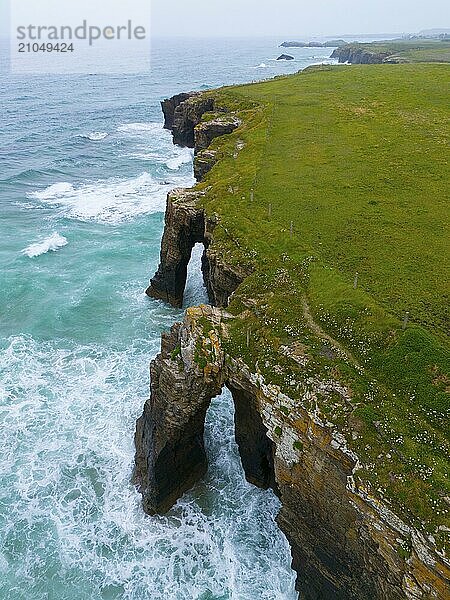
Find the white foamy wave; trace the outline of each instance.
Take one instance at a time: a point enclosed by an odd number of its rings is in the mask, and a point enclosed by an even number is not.
[[[106,138],[109,134],[105,132],[93,132],[91,133],[90,133],[85,136],[82,136],[92,141],[100,141]]]
[[[188,148],[183,148],[172,158],[168,159],[165,163],[167,167],[171,170],[177,170],[183,165],[192,162],[193,158],[193,151]]]
[[[183,307],[186,308],[193,305],[206,304],[209,302],[206,288],[205,288],[201,269],[202,257],[204,249],[203,245],[200,243],[196,243],[192,251],[191,259],[188,265],[188,269],[186,285],[183,301]]]
[[[133,438],[136,417],[140,416],[148,379],[147,364],[159,349],[159,339],[144,339],[135,347],[122,350],[100,345],[59,347],[55,342],[37,342],[30,338],[15,337],[0,354],[0,369],[3,374],[0,384],[1,447],[0,502],[9,508],[4,514],[4,543],[12,563],[8,568],[26,597],[44,599],[43,586],[50,597],[60,597],[62,589],[72,590],[71,583],[75,577],[79,597],[93,600],[101,597],[128,600],[153,600],[207,598],[293,600],[297,597],[288,544],[274,522],[281,502],[269,491],[259,490],[246,482],[233,436],[234,429],[232,404],[229,391],[213,401],[206,423],[206,443],[210,467],[208,475],[165,516],[147,518],[142,511],[140,497],[130,483],[134,455]],[[0,580],[0,597],[12,597],[8,593],[8,581]]]
[[[50,251],[55,251],[62,247],[66,246],[68,243],[67,239],[63,236],[56,232],[53,233],[53,234],[42,241],[32,244],[26,248],[21,251],[21,253],[31,258],[37,257]]]
[[[46,200],[50,200],[54,198],[71,192],[73,188],[71,184],[67,182],[59,182],[61,183],[56,183],[48,187],[42,191],[37,191],[32,193],[31,196],[43,201]]]
[[[145,133],[154,132],[163,129],[163,124],[159,122],[158,123],[152,122],[147,123],[143,122],[143,123],[138,122],[134,123],[123,124],[118,127],[118,131],[124,133],[129,133],[133,134],[140,133]]]
[[[255,69],[260,68],[267,68],[267,64],[266,63],[262,63],[254,67]]]
[[[167,192],[171,189],[178,186],[190,186],[194,183],[192,177],[178,177],[162,183],[157,181],[148,173],[144,173],[138,177],[130,179],[113,179],[81,185],[76,187],[67,182],[55,184],[42,191],[33,192],[30,196],[48,205],[60,207],[67,216],[81,220],[92,220],[108,223],[117,223],[140,215],[164,211]]]
[[[129,158],[132,158],[137,160],[148,161],[154,164],[158,164],[165,165],[170,170],[174,171],[180,169],[180,167],[193,161],[193,150],[186,148],[178,148],[172,146],[168,152],[163,146],[160,152],[135,152],[125,155]],[[170,150],[171,155],[168,159],[167,155]]]
[[[134,152],[125,155],[125,157],[139,160],[150,161],[154,163],[165,163],[166,158],[160,154],[156,152]]]
[[[118,131],[133,139],[133,150],[125,155],[126,157],[142,161],[148,161],[154,164],[163,165],[168,169],[172,171],[176,171],[186,164],[192,163],[193,157],[193,151],[188,148],[181,148],[174,146],[171,134],[168,130],[164,128],[162,123],[130,123],[119,126]]]

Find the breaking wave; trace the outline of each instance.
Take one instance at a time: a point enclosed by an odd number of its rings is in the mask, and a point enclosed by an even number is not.
[[[50,251],[55,251],[62,247],[66,246],[68,243],[67,239],[63,236],[56,232],[54,233],[42,241],[30,245],[26,248],[21,251],[21,253],[31,258],[37,257]]]
[[[109,134],[105,132],[93,132],[88,134],[80,136],[93,141],[100,141],[106,138]]]
[[[191,176],[178,177],[169,181],[159,182],[146,172],[133,179],[113,179],[75,186],[67,182],[56,183],[41,191],[32,192],[29,197],[47,205],[59,207],[67,216],[85,221],[92,220],[107,223],[117,223],[140,215],[164,211],[167,192],[175,186],[190,186],[193,182]]]
[[[168,159],[165,163],[167,167],[171,170],[178,170],[181,166],[185,164],[189,164],[193,159],[193,151],[188,148],[181,148],[177,154],[172,158]]]
[[[130,134],[155,132],[164,128],[161,122],[137,122],[135,123],[129,123],[120,125],[117,130],[122,133],[130,133]]]

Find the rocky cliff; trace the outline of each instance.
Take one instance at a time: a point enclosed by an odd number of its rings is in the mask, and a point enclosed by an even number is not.
[[[331,58],[337,58],[339,63],[364,64],[380,64],[385,62],[394,52],[377,52],[366,49],[362,46],[357,44],[348,44],[343,46],[336,48],[331,55]]]
[[[257,366],[249,367],[233,341],[234,329],[240,318],[226,311],[230,297],[251,272],[227,264],[215,242],[215,232],[220,224],[217,215],[207,215],[202,205],[203,190],[174,190],[168,198],[160,265],[148,291],[149,295],[166,300],[177,306],[182,304],[188,262],[193,244],[204,243],[203,274],[212,306],[188,309],[183,323],[175,325],[162,339],[161,352],[151,365],[151,395],[137,424],[135,480],[142,494],[144,510],[150,514],[165,512],[206,472],[207,462],[203,439],[205,415],[211,400],[226,386],[232,393],[235,406],[236,438],[247,480],[263,488],[271,487],[280,498],[282,506],[277,522],[291,544],[293,565],[298,575],[297,585],[301,598],[315,600],[373,600],[448,598],[450,571],[448,562],[427,537],[398,514],[358,477],[361,461],[337,426],[318,409],[320,397],[339,398],[342,403],[351,404],[352,390],[340,381],[338,375],[309,377],[301,398],[293,398],[278,386],[267,381]],[[214,100],[196,95],[177,105],[176,101],[166,104],[169,124],[173,113],[174,139],[199,140],[200,152],[208,151],[207,143],[225,131],[212,120],[207,133],[208,121],[200,123],[201,111],[214,106]],[[300,343],[278,349],[280,363],[289,359],[301,370],[308,360],[304,346]],[[225,115],[234,128],[240,123],[233,115]],[[342,350],[328,338],[336,354]],[[193,130],[187,133],[188,121]]]
[[[205,250],[203,261],[203,273],[209,296],[213,304],[223,305],[228,297],[244,279],[244,273],[226,267],[218,268],[220,261],[211,245],[212,235],[215,225],[214,218],[206,218],[203,210],[198,205],[202,194],[195,190],[175,190],[168,195],[159,267],[146,292],[150,297],[164,300],[176,307],[181,307],[187,274],[187,268],[195,243],[203,243]],[[218,159],[217,151],[209,149],[213,140],[224,135],[229,134],[239,126],[240,122],[236,117],[219,110],[214,113],[214,99],[200,94],[193,93],[178,95],[162,102],[166,128],[171,129],[175,143],[195,148],[194,171],[197,181],[201,181]],[[201,121],[206,112],[211,118]]]
[[[449,570],[420,533],[397,517],[387,505],[367,492],[354,478],[359,459],[347,447],[345,441],[333,426],[305,407],[310,405],[310,396],[303,405],[283,394],[277,386],[268,385],[259,374],[250,372],[240,358],[229,354],[224,348],[232,318],[225,310],[204,306],[187,310],[184,322],[176,325],[163,337],[161,353],[151,364],[151,396],[137,425],[135,480],[143,496],[144,508],[150,515],[167,511],[181,495],[205,474],[207,467],[203,438],[205,416],[211,400],[226,386],[231,391],[235,405],[236,438],[248,482],[264,488],[272,487],[283,503],[277,522],[291,543],[294,569],[298,572],[298,588],[303,599],[394,599],[447,598]],[[345,396],[350,392],[335,382],[316,380],[310,394],[319,394],[325,388]]]
[[[176,307],[182,306],[187,274],[187,269],[193,248],[196,243],[202,243],[205,249],[202,260],[202,269],[205,283],[210,300],[214,305],[221,306],[226,305],[228,298],[248,274],[245,270],[240,270],[223,264],[212,243],[214,230],[216,223],[214,217],[207,217],[200,205],[202,193],[196,190],[176,189],[168,194],[164,231],[161,246],[160,264],[158,270],[152,279],[146,294],[151,297],[164,300]]]

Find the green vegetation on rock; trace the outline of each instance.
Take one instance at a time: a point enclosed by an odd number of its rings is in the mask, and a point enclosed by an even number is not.
[[[218,105],[236,113],[243,123],[233,134],[214,140],[210,148],[220,150],[221,159],[198,187],[205,191],[204,204],[208,214],[218,214],[219,223],[214,232],[214,244],[225,263],[254,270],[234,294],[228,310],[236,317],[230,320],[227,349],[292,398],[304,403],[310,398],[311,408],[340,430],[363,463],[356,476],[409,520],[434,536],[439,547],[444,545],[449,526],[450,386],[450,359],[448,329],[448,284],[449,262],[448,231],[448,66],[436,64],[315,67],[295,76],[212,92]]]
[[[410,62],[450,62],[450,40],[446,39],[441,40],[437,39],[418,39],[404,40],[399,40],[385,41],[366,43],[353,43],[342,47],[358,51],[362,51],[374,55],[385,55],[387,61]]]

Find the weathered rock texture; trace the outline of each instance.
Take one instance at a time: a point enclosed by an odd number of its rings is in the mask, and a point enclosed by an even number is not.
[[[210,301],[216,306],[226,306],[229,297],[242,281],[245,275],[241,271],[220,264],[220,260],[212,245],[213,233],[216,223],[214,219],[206,219],[203,210],[200,206],[202,193],[194,190],[177,189],[168,194],[159,266],[146,292],[150,297],[164,300],[176,307],[182,306],[187,274],[187,269],[193,247],[197,243],[204,243],[205,250],[201,265]],[[172,129],[175,143],[189,145],[194,142],[196,155],[194,163],[194,171],[198,181],[211,169],[217,159],[217,152],[207,149],[215,138],[232,133],[241,123],[235,116],[228,114],[215,114],[209,121],[201,122],[202,115],[214,107],[214,100],[210,98],[204,99],[201,94],[192,93],[179,95],[162,102],[165,119],[165,126]]]
[[[213,233],[217,223],[214,218],[207,218],[200,204],[202,195],[199,191],[187,189],[176,189],[168,194],[165,219],[165,224],[161,247],[160,262],[158,270],[152,279],[146,293],[151,297],[164,300],[175,307],[181,307],[187,278],[187,270],[193,248],[196,243],[202,243],[205,249],[202,259],[202,271],[210,302],[218,306],[226,306],[231,295],[249,273],[239,269],[222,264],[213,243]]]
[[[392,54],[392,52],[375,52],[368,50],[361,46],[350,44],[336,48],[331,55],[331,58],[337,58],[339,63],[344,63],[346,62],[354,64],[380,64],[386,62]],[[390,62],[394,62],[391,59]]]
[[[174,125],[175,110],[179,105],[187,100],[191,97],[196,95],[194,91],[189,93],[182,93],[174,96],[161,102],[161,106],[164,117],[164,128],[172,130]]]
[[[149,287],[146,292],[149,296],[166,301],[176,307],[182,307],[183,297],[186,282],[188,265],[194,245],[199,242],[204,242],[205,232],[205,224],[204,211],[195,205],[199,195],[195,190],[177,189],[168,194],[166,209],[164,231],[161,245],[160,264],[158,270],[152,279]]]
[[[204,177],[211,169],[219,158],[217,150],[209,150],[210,145],[214,139],[231,133],[240,126],[240,120],[231,115],[216,114],[214,118],[196,125],[194,131],[195,146],[194,167],[194,175],[197,181],[202,181]]]
[[[240,120],[231,115],[218,115],[207,121],[199,123],[195,128],[194,132],[195,142],[195,151],[200,152],[207,149],[215,138],[232,133],[240,124]]]
[[[194,148],[195,142],[194,129],[200,122],[204,113],[214,110],[214,99],[211,97],[206,97],[200,93],[190,93],[177,95],[165,100],[161,103],[165,121],[165,127],[172,131],[174,143],[181,146]]]
[[[240,122],[235,116],[227,114],[215,105],[214,98],[205,96],[200,93],[192,92],[177,95],[162,101],[161,104],[164,116],[164,127],[172,131],[174,143],[181,146],[191,147],[195,149],[194,172],[197,181],[201,181],[217,160],[217,152],[208,149],[212,141],[216,138],[230,133],[239,126]],[[213,113],[210,119],[202,122],[203,115],[209,112]]]
[[[277,523],[290,541],[294,568],[298,574],[297,583],[301,598],[309,600],[420,600],[430,599],[449,600],[450,571],[448,561],[437,553],[431,541],[401,519],[381,500],[371,495],[358,479],[359,459],[347,446],[344,438],[332,424],[324,422],[311,407],[317,405],[317,396],[327,391],[349,399],[350,393],[338,381],[314,379],[304,397],[295,400],[283,394],[277,386],[267,384],[259,373],[251,373],[240,357],[231,355],[225,350],[229,324],[233,318],[222,309],[205,306],[187,310],[183,324],[177,324],[162,339],[161,354],[151,363],[151,395],[137,424],[135,478],[143,497],[143,508],[150,514],[164,512],[207,471],[207,462],[203,439],[205,415],[211,401],[226,385],[232,393],[235,405],[236,437],[247,479],[255,485],[273,488],[283,502]],[[181,307],[188,263],[193,245],[201,241],[205,247],[202,269],[210,300],[217,307],[225,307],[230,296],[248,274],[226,264],[213,241],[218,219],[207,215],[201,205],[202,191],[195,190],[175,190],[168,197],[165,227],[161,251],[161,263],[147,293]],[[183,114],[183,102],[175,110]]]
[[[151,400],[146,403],[143,416],[137,421],[136,438],[136,461],[135,478],[142,491],[144,510],[150,514],[162,513],[168,510],[178,498],[206,473],[207,465],[203,437],[205,416],[211,398],[220,393],[220,382],[215,378],[204,379],[193,368],[188,372],[183,372],[174,353],[177,348],[178,338],[181,333],[180,326],[176,324],[169,334],[163,336],[161,356],[151,364]]]
[[[204,150],[197,153],[194,158],[194,175],[195,179],[199,182],[203,180],[205,176],[212,168],[218,159],[218,155],[217,151],[211,150]]]
[[[150,514],[164,512],[206,472],[207,464],[203,441],[204,421],[210,401],[225,385],[231,390],[235,404],[236,437],[248,481],[265,488],[272,487],[281,498],[282,507],[277,521],[291,543],[294,569],[298,572],[298,589],[304,599],[385,600],[431,598],[448,599],[449,568],[424,538],[400,519],[381,501],[371,496],[355,480],[359,459],[347,448],[344,440],[335,428],[304,408],[303,404],[282,394],[277,386],[266,385],[261,375],[251,373],[239,358],[227,355],[222,342],[227,336],[227,324],[232,317],[222,310],[210,307],[188,308],[183,325],[177,324],[163,338],[161,354],[151,364],[151,397],[137,426],[135,477],[143,496],[144,509]],[[334,383],[317,380],[311,395]],[[336,382],[334,390],[343,394],[348,393]]]

